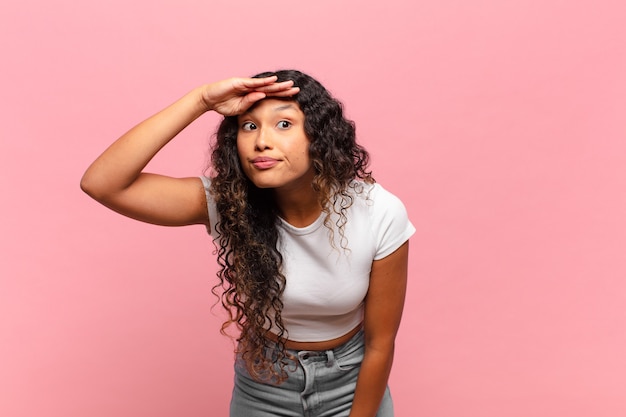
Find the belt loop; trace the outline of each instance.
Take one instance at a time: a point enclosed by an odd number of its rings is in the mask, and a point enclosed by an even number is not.
[[[335,362],[335,358],[333,350],[328,350],[324,353],[326,353],[327,360],[326,365],[327,367],[331,367],[333,366]]]

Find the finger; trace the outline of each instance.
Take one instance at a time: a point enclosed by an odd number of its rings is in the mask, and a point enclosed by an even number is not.
[[[289,80],[278,83],[274,83],[260,87],[256,88],[256,91],[261,91],[267,93],[271,93],[281,91],[285,91],[291,89],[293,86],[293,82],[292,80]]]
[[[257,78],[244,78],[240,79],[244,87],[251,89],[255,89],[269,85],[274,84],[278,77],[276,76],[269,76],[271,77]]]
[[[254,91],[244,96],[241,101],[241,112],[243,113],[249,108],[256,102],[263,99],[267,96],[266,94],[262,92]]]
[[[291,88],[287,90],[283,90],[274,92],[270,92],[266,93],[268,97],[290,97],[295,95],[300,91],[299,87],[291,87]]]

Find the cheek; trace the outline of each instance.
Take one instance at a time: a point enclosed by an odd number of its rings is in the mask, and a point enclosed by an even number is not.
[[[312,161],[310,153],[310,147],[308,143],[303,149],[302,152],[302,160],[305,161],[308,166],[312,165]]]
[[[310,148],[311,144],[309,140],[303,134],[304,138],[298,145],[295,150],[297,153],[300,161],[304,163],[310,164],[311,163],[310,158]]]

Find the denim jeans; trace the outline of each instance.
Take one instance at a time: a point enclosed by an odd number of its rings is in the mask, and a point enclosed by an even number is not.
[[[235,384],[230,409],[230,417],[347,417],[350,411],[364,350],[363,331],[359,331],[350,341],[335,349],[323,351],[288,351],[297,359],[297,363],[288,365],[288,379],[279,385],[253,380],[247,371],[242,359],[238,357],[235,363]],[[393,407],[389,389],[387,388],[376,417],[393,417]]]

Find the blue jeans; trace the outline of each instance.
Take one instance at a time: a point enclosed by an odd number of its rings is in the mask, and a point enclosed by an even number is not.
[[[235,363],[235,383],[230,408],[230,417],[347,417],[350,411],[364,350],[363,331],[359,331],[350,341],[335,349],[323,351],[289,351],[297,360],[296,364],[290,363],[287,368],[288,379],[279,385],[253,380],[247,371],[242,359],[238,357]],[[376,417],[393,417],[393,406],[390,394],[387,388]]]

